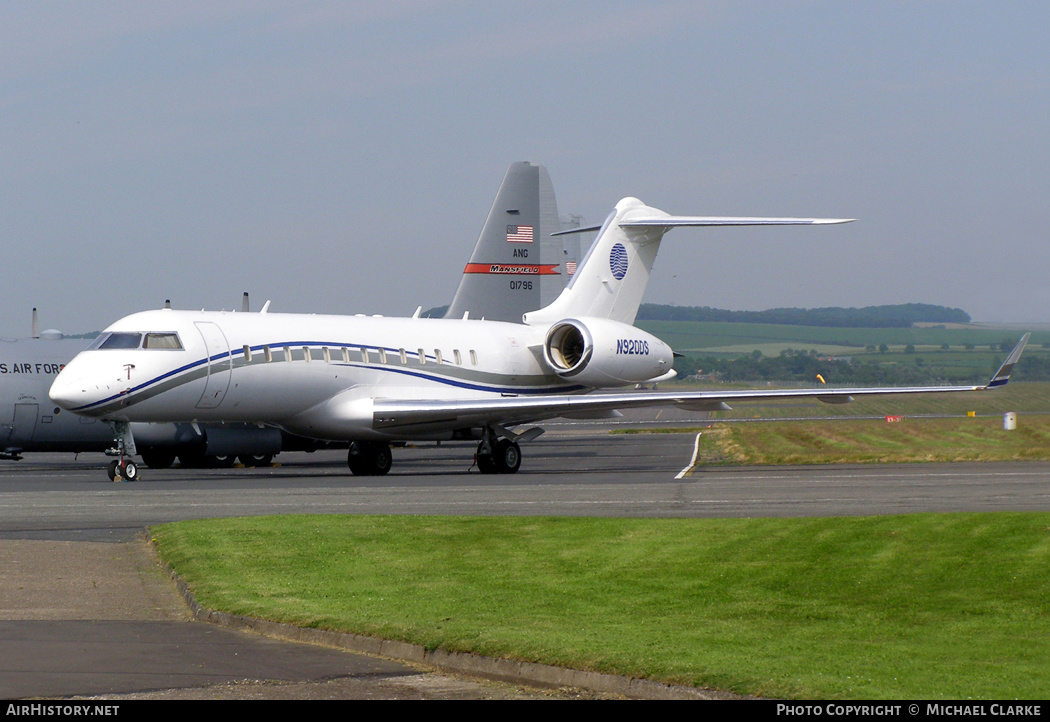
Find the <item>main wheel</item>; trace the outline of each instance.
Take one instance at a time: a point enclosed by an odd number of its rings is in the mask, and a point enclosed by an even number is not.
[[[155,451],[150,452],[144,452],[141,454],[142,460],[148,467],[155,469],[166,468],[170,468],[173,464],[177,455],[173,452]]]
[[[497,443],[493,458],[498,473],[509,474],[517,472],[520,466],[521,460],[520,448],[518,444],[505,439]]]
[[[496,465],[492,454],[482,451],[483,444],[479,444],[475,456],[475,462],[479,471],[483,474],[492,474],[497,473]]]
[[[348,466],[354,475],[367,476],[386,475],[392,466],[392,453],[389,445],[382,442],[352,442],[348,452]]]
[[[208,465],[215,468],[232,468],[238,459],[235,455],[222,455],[220,456],[213,456],[207,457]]]
[[[136,480],[138,475],[137,470],[137,466],[133,461],[127,460],[125,463],[121,474],[126,481],[132,481]]]
[[[119,463],[116,459],[110,462],[107,468],[107,474],[111,482],[112,481],[118,481],[117,475]]]
[[[178,458],[180,463],[183,468],[190,468],[195,469],[204,468],[207,464],[207,458],[198,451],[188,451],[178,454]]]
[[[238,457],[245,467],[267,467],[272,464],[273,456],[272,454],[243,454]]]
[[[372,454],[372,473],[375,475],[386,475],[389,471],[392,465],[392,452],[389,444],[376,444]]]

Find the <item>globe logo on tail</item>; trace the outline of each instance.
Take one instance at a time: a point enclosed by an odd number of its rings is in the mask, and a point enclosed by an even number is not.
[[[615,243],[612,248],[610,254],[610,269],[613,275],[616,280],[622,280],[626,274],[628,267],[628,254],[625,247],[619,243]]]

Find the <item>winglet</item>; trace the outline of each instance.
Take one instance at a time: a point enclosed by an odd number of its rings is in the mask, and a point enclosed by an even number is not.
[[[1006,385],[1009,379],[1012,369],[1019,359],[1030,337],[1030,333],[1026,333],[1015,346],[1006,359],[987,385],[986,388],[993,388]]]

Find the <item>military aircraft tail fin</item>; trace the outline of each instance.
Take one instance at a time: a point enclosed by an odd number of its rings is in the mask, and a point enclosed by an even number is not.
[[[552,236],[561,229],[554,192],[549,175],[543,166],[525,162],[515,162],[509,167],[469,261],[466,265],[457,291],[446,313],[445,318],[462,318],[466,313],[471,318],[520,322],[525,312],[538,309],[554,300],[564,287],[566,264],[563,241]]]

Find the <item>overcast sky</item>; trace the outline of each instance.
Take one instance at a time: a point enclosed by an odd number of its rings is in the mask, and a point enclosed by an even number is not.
[[[646,301],[750,310],[921,302],[961,307],[979,321],[1050,322],[1050,2],[508,2],[443,0],[439,2],[44,2],[0,3],[0,335],[26,335],[31,307],[39,306],[43,325],[71,333],[102,328],[123,315],[172,301],[177,308],[236,308],[247,290],[256,309],[268,298],[274,311],[404,314],[449,302],[508,164],[522,160],[544,164],[552,177],[561,211],[599,224],[616,201],[629,194],[673,214],[856,217],[856,224],[815,228],[677,229],[665,237]]]

